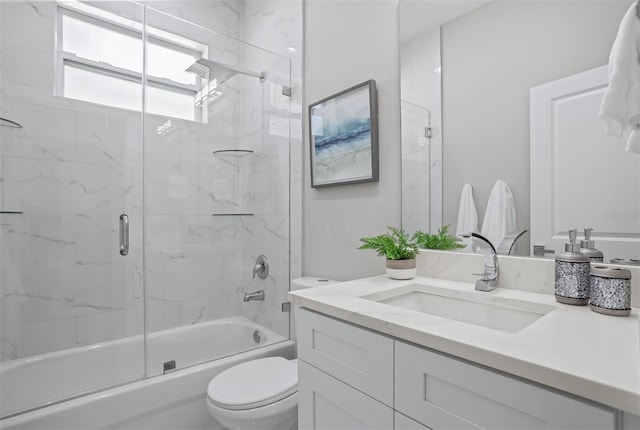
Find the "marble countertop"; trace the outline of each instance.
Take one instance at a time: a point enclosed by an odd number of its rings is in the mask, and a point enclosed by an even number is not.
[[[425,284],[449,289],[475,293],[474,284],[419,276],[407,281],[392,280],[384,275],[314,288],[290,292],[289,299],[292,303],[393,337],[420,345],[458,357],[635,414],[640,416],[640,309],[634,307],[629,317],[608,316],[592,312],[589,306],[574,306],[557,303],[553,295],[502,288],[489,292],[476,293],[506,299],[512,299],[553,306],[552,311],[516,333],[510,333],[452,320],[376,302],[376,298],[384,298],[391,290],[412,284]]]

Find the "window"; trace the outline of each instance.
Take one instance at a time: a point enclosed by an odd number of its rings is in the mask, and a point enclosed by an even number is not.
[[[58,80],[58,94],[66,97],[114,107],[141,111],[142,102],[143,53],[142,24],[82,3],[66,2],[58,6],[58,35],[57,40],[59,56],[57,68]],[[206,108],[197,100],[202,90],[200,79],[194,74],[185,71],[191,64],[206,54],[206,46],[162,30],[149,28],[147,38],[147,77],[146,108],[147,112],[200,122],[207,116],[201,111]]]

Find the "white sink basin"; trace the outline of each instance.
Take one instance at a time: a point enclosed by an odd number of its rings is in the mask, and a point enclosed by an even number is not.
[[[491,293],[472,291],[463,291],[422,284],[411,284],[384,293],[360,297],[389,305],[453,320],[511,333],[516,333],[556,308],[555,306],[514,299],[495,297]]]

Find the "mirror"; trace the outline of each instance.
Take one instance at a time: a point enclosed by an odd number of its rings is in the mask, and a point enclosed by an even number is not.
[[[417,229],[430,230],[449,223],[455,232],[462,187],[466,182],[472,185],[480,229],[491,189],[498,179],[508,184],[514,196],[517,230],[530,229],[531,216],[538,208],[530,206],[530,89],[606,64],[621,20],[631,4],[631,0],[578,2],[525,0],[516,2],[505,0],[452,2],[424,0],[401,0],[399,5],[401,78],[403,202],[402,213],[403,226],[409,231]],[[589,172],[581,171],[581,159],[585,154],[576,152],[572,165],[558,167],[575,171],[575,175],[588,184]],[[625,199],[634,202],[624,215],[637,221],[640,196],[618,190]],[[555,236],[566,236],[567,228],[576,227],[581,232],[584,227],[594,227],[592,238],[597,242],[612,231],[598,230],[598,225],[568,225]],[[517,255],[530,255],[533,244],[528,233],[518,241]],[[586,186],[575,190],[597,208],[598,202]],[[624,142],[605,142],[614,151],[624,151]],[[640,161],[632,174],[640,180]],[[601,165],[614,173],[616,165]],[[430,98],[425,102],[417,99],[421,94]],[[639,230],[631,239],[640,242]],[[638,155],[627,153],[628,157],[638,160]],[[625,255],[626,258],[640,258],[640,255]],[[434,58],[442,63],[434,64]]]

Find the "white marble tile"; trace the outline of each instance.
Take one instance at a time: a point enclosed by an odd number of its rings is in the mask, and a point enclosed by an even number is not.
[[[44,70],[51,70],[54,63],[54,57],[53,53],[25,47],[12,43],[17,38],[12,35],[7,37],[3,34],[2,48],[3,64],[2,76],[3,80],[2,90],[4,95],[17,98],[35,100],[52,99],[54,84],[54,73],[43,73]],[[51,36],[51,44],[53,44],[53,36]],[[23,36],[17,36],[18,40]]]
[[[91,164],[114,165],[124,165],[125,161],[127,140],[126,136],[127,132],[126,126],[130,115],[113,110],[109,113],[100,114],[87,112],[76,112],[75,143],[76,147],[74,161]]]
[[[143,1],[142,3],[148,6],[199,25],[206,28],[211,28],[220,33],[236,38],[241,38],[240,28],[243,14],[242,2],[234,1],[213,0],[209,1],[190,0],[184,1],[155,1]]]
[[[73,318],[51,320],[41,323],[27,324],[19,326],[6,327],[2,327],[2,344],[10,344],[9,351],[15,351],[10,354],[16,357],[27,357],[44,353],[70,348],[76,346],[75,319]]]
[[[21,47],[35,49],[46,52],[53,53],[54,46],[52,42],[54,31],[55,2],[49,1],[10,1],[8,2],[2,2],[1,26],[3,35],[3,42],[10,42]],[[25,32],[25,23],[29,23],[28,32]]]
[[[89,315],[81,316],[76,319],[77,323],[77,345],[86,345],[129,337],[143,334],[144,329],[143,323],[144,317],[143,309],[140,302],[139,306],[130,309],[98,313]]]
[[[17,193],[21,196],[20,205],[22,210],[27,210],[31,212],[80,213],[92,214],[97,213],[121,213],[123,208],[131,207],[132,191],[132,184],[127,183],[127,172],[122,168],[111,166],[104,166],[58,161],[40,161],[28,159],[14,159],[12,163],[14,170],[13,175],[5,181],[4,192]]]
[[[180,258],[182,255],[182,231],[179,215],[158,215],[150,214],[145,217],[146,231],[146,241],[145,246],[151,259],[168,258]]]
[[[21,102],[15,104],[16,120],[24,127],[18,131],[15,139],[3,144],[3,155],[8,156],[38,160],[50,160],[63,162],[75,160],[75,135],[76,115],[74,111],[30,103]]]
[[[178,214],[182,212],[187,213],[197,213],[199,194],[199,186],[196,178],[191,177],[180,170],[174,170],[170,171],[166,170],[145,169],[145,209],[149,214],[164,215]]]
[[[6,303],[8,323],[15,324],[38,322],[54,319],[71,317],[114,310],[131,308],[134,300],[134,266],[125,262],[101,265],[82,265],[22,270],[22,271],[8,271],[8,283],[16,282],[3,290],[3,307]]]
[[[66,266],[74,263],[74,252],[75,240],[72,233],[74,227],[73,218],[60,214],[26,214],[19,215],[19,220],[9,227],[3,237],[2,251],[3,261],[13,261],[20,268],[45,267]]]

